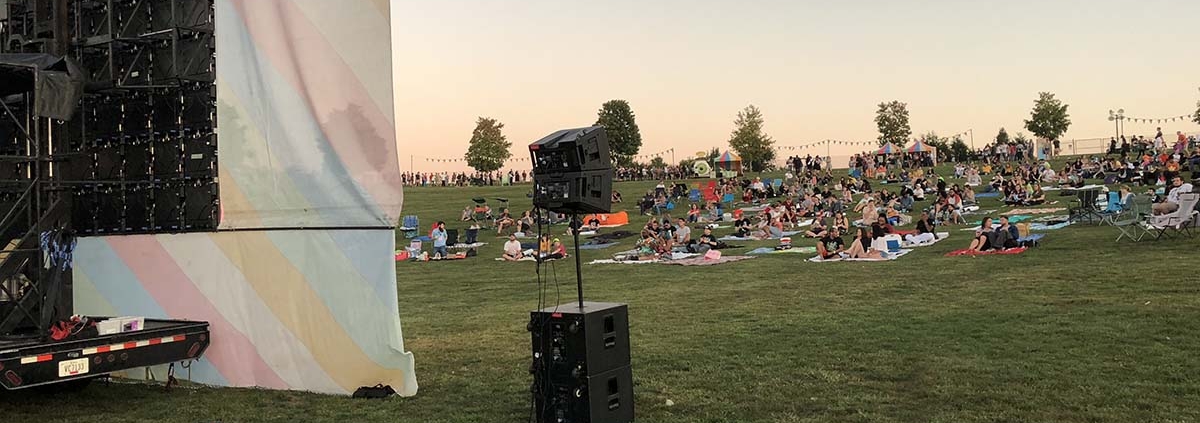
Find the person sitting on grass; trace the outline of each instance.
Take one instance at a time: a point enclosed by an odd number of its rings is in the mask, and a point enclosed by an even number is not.
[[[848,219],[843,211],[835,215],[832,227],[837,228],[842,232],[847,231],[850,227]]]
[[[783,230],[784,226],[780,219],[772,217],[764,218],[765,225],[760,230],[760,232],[756,233],[756,237],[760,239],[777,239],[782,238]]]
[[[1017,246],[1017,240],[1020,239],[1019,229],[1015,226],[1010,224],[1010,222],[1007,216],[1000,216],[1000,225],[996,230],[997,233],[1003,232],[1003,242],[1000,244],[1005,248],[1013,248]]]
[[[611,202],[614,203],[621,203],[622,201],[622,197],[619,191],[613,189],[611,197]]]
[[[872,259],[883,259],[882,252],[876,250],[870,247],[872,244],[872,239],[871,234],[867,232],[864,228],[857,228],[857,233],[850,247],[845,253],[849,258]]]
[[[886,215],[882,214],[879,214],[875,222],[871,226],[871,234],[873,239],[876,239],[884,237],[895,232],[894,227],[888,223]]]
[[[689,210],[687,214],[687,223],[696,223],[700,221],[701,211],[698,204],[690,204]]]
[[[697,241],[694,247],[694,252],[696,253],[703,254],[710,250],[716,249],[720,249],[720,242],[715,235],[713,235],[711,228],[705,227],[702,234]]]
[[[910,234],[906,236],[906,241],[912,244],[920,244],[934,241],[937,238],[934,232],[935,226],[929,216],[928,211],[923,211],[920,216],[916,224],[916,234]]]
[[[472,207],[468,205],[464,209],[460,217],[460,221],[467,222],[465,221],[470,221],[474,220],[474,212]]]
[[[990,250],[992,245],[991,240],[994,236],[994,232],[992,228],[992,219],[989,217],[985,217],[982,222],[981,226],[975,231],[975,235],[970,245],[969,250],[981,252]]]
[[[557,237],[550,243],[548,253],[542,258],[545,260],[553,260],[562,259],[567,257],[566,247]]]
[[[497,227],[497,235],[501,234],[506,227],[511,227],[516,226],[516,221],[511,215],[507,208],[502,208],[500,216],[497,218],[495,223]]]
[[[674,231],[674,244],[682,246],[687,246],[692,244],[691,230],[684,218],[679,218],[677,221],[677,226]]]
[[[818,254],[823,260],[827,260],[839,257],[841,253],[845,251],[845,244],[840,235],[840,230],[835,227],[828,232],[823,237],[819,239],[817,246]]]
[[[964,206],[974,206],[978,204],[975,194],[973,190],[970,186],[965,186],[961,191],[962,202]]]
[[[638,261],[651,260],[659,259],[659,251],[660,249],[657,237],[648,233],[643,233],[642,237],[637,244]]]
[[[510,235],[507,242],[504,243],[503,250],[504,252],[502,258],[506,261],[519,261],[523,256],[522,248],[520,243],[517,239],[515,235]]]
[[[819,238],[823,236],[827,230],[828,225],[825,218],[814,219],[812,226],[805,233],[805,237],[815,238]]]
[[[1027,198],[1025,199],[1024,204],[1026,206],[1031,206],[1044,204],[1046,200],[1045,194],[1040,184],[1035,183]]]

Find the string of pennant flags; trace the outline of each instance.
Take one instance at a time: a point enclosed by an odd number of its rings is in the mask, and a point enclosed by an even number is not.
[[[448,158],[422,157],[423,161],[430,163],[455,163],[466,162],[466,158]],[[675,148],[672,148],[655,153],[639,155],[633,156],[633,159],[644,159],[664,156],[675,152]],[[529,162],[532,158],[523,156],[519,157],[514,156],[504,161],[507,162]]]
[[[1166,123],[1180,121],[1188,121],[1194,118],[1196,114],[1189,114],[1185,115],[1175,116],[1170,117],[1156,118],[1125,117],[1123,120],[1138,123]]]
[[[833,140],[823,140],[806,144],[789,146],[775,146],[775,150],[799,150],[824,146],[831,145],[862,146],[876,146],[879,144],[875,141],[855,141]]]

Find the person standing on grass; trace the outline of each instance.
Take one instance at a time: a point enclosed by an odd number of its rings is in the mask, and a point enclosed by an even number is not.
[[[433,241],[434,258],[444,258],[448,257],[447,244],[448,235],[445,229],[445,224],[443,221],[439,221],[435,229],[431,233],[431,237]]]

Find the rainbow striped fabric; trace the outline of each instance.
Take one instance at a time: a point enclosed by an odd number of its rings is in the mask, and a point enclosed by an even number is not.
[[[401,335],[394,258],[396,225],[402,200],[394,132],[389,11],[387,0],[216,0],[219,165],[222,219],[219,232],[169,235],[119,236],[81,239],[75,255],[74,289],[77,313],[93,315],[130,315],[209,321],[214,338],[206,355],[183,376],[202,383],[224,386],[248,386],[344,394],[364,385],[389,384],[403,396],[417,393],[412,355],[405,352]]]

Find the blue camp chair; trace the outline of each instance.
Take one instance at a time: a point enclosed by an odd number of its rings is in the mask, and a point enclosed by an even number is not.
[[[692,188],[689,192],[688,196],[688,200],[693,203],[699,203],[701,200],[701,193],[699,189]]]
[[[419,226],[419,218],[415,215],[410,215],[402,217],[401,225],[399,229],[404,235],[407,240],[416,237]]]
[[[668,202],[665,207],[667,211],[671,211],[675,209],[676,207],[674,202]]]
[[[734,195],[731,193],[725,193],[723,197],[721,202],[724,203],[732,203],[734,200]]]
[[[1118,213],[1122,211],[1123,207],[1121,201],[1119,197],[1119,192],[1114,191],[1110,191],[1108,194],[1107,205],[1106,203],[1105,213]]]

